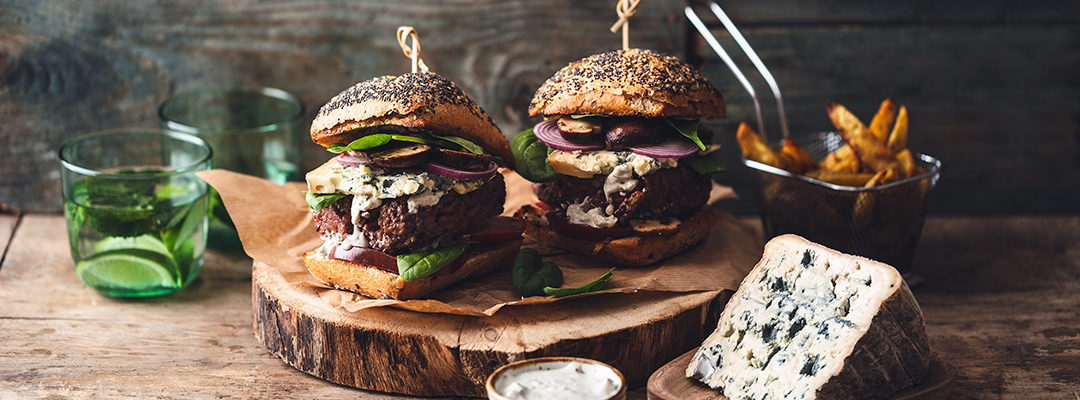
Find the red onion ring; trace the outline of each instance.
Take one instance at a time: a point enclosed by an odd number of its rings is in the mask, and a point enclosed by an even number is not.
[[[352,156],[342,153],[334,157],[338,162],[342,164],[354,166],[361,165],[366,165],[370,164],[370,160],[364,157]]]
[[[489,162],[489,167],[481,171],[470,171],[453,168],[448,166],[431,162],[429,162],[423,165],[423,169],[428,172],[456,179],[464,179],[468,180],[483,179],[493,176],[497,171],[498,166],[493,162]]]
[[[540,142],[549,147],[557,150],[572,151],[582,151],[601,150],[606,147],[602,142],[592,143],[578,143],[572,142],[564,138],[557,128],[557,119],[549,119],[535,125],[533,130],[535,136]]]
[[[631,147],[628,149],[634,153],[650,157],[659,158],[684,158],[695,154],[700,150],[695,143],[685,140],[669,140],[658,144],[642,145]]]

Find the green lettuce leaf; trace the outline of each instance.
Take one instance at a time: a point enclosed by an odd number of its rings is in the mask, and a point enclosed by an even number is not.
[[[430,253],[414,253],[397,256],[397,263],[400,277],[407,282],[411,282],[429,276],[456,259],[465,251],[465,245],[457,245],[449,247],[438,249]]]
[[[305,199],[312,211],[318,211],[332,204],[345,196],[344,194],[318,194],[305,191]]]
[[[523,131],[516,135],[511,142],[510,146],[516,162],[516,170],[521,176],[530,181],[539,183],[542,182],[550,182],[560,179],[561,175],[556,172],[547,160],[550,149],[538,140],[535,136],[531,128]]]
[[[545,294],[556,297],[562,297],[586,293],[597,291],[602,289],[604,284],[612,275],[615,268],[612,268],[597,279],[580,287],[572,288],[566,288],[546,287],[542,290]]]

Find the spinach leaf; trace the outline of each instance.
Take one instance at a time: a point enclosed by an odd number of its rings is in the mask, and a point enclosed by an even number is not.
[[[305,191],[305,199],[312,211],[318,211],[332,204],[346,195],[342,194],[318,194]]]
[[[708,153],[696,155],[678,160],[688,165],[701,174],[705,175],[713,173],[725,171],[726,169],[726,161],[717,149]]]
[[[601,290],[605,282],[613,275],[614,267],[597,279],[580,287],[572,288],[545,287],[543,291],[545,294],[556,297],[562,297],[592,292]]]
[[[367,135],[353,141],[347,145],[334,144],[327,147],[328,150],[335,153],[340,153],[347,150],[354,150],[361,151],[381,146],[386,144],[393,140],[418,143],[427,144],[431,144],[430,140],[414,136],[382,133]]]
[[[517,172],[526,179],[533,182],[550,182],[562,178],[552,167],[548,162],[547,157],[550,149],[538,140],[535,136],[531,128],[523,131],[516,135],[511,142],[511,149],[515,159]]]
[[[668,124],[675,128],[679,133],[688,138],[696,144],[703,151],[707,149],[698,136],[698,130],[699,120],[687,120],[683,119],[667,118],[666,120]]]
[[[572,117],[570,118],[576,119],[580,119],[594,117],[610,117],[609,115],[601,114],[575,114],[570,116]]]
[[[430,253],[414,253],[397,256],[397,264],[400,277],[407,282],[411,282],[429,276],[456,259],[464,252],[465,247],[463,244],[449,247],[442,248]]]
[[[435,143],[452,149],[456,146],[469,152],[476,155],[484,154],[483,148],[476,144],[466,139],[455,136],[444,136],[428,133],[428,135],[436,139],[444,142],[448,142],[452,146],[446,146],[445,143]]]
[[[544,288],[550,286],[556,287],[561,285],[563,281],[562,271],[553,262],[541,262],[541,257],[535,249],[529,248],[523,248],[519,252],[514,262],[512,276],[514,286],[522,296],[535,296],[544,294]]]

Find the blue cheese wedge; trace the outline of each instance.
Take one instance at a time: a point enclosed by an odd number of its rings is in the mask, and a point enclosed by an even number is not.
[[[785,235],[773,239],[766,246],[762,259],[743,281],[724,309],[717,328],[695,354],[686,371],[686,375],[722,392],[732,400],[761,400],[839,398],[888,398],[897,391],[922,381],[929,366],[930,352],[921,311],[900,274],[890,266],[863,258],[843,254],[793,235]]]

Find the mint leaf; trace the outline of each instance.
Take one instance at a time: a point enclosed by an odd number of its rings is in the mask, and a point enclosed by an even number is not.
[[[516,135],[512,140],[510,146],[516,162],[516,170],[521,176],[530,181],[535,182],[550,182],[560,179],[561,175],[556,172],[547,160],[550,149],[538,140],[535,136],[531,128],[523,131]]]
[[[700,174],[705,175],[725,171],[726,169],[726,161],[717,149],[716,150],[703,154],[699,154],[678,160],[688,165]]]
[[[456,259],[464,252],[465,247],[464,244],[450,247],[439,249],[431,253],[414,253],[397,256],[398,271],[401,278],[408,283],[429,276]]]
[[[678,132],[692,141],[703,151],[707,149],[706,145],[704,145],[698,136],[698,130],[699,120],[687,120],[683,119],[667,118],[666,120],[668,124],[675,128]]]
[[[535,249],[529,248],[522,248],[515,259],[512,274],[512,280],[515,287],[522,296],[535,296],[544,294],[544,288],[550,286],[559,287],[563,282],[563,276],[561,270],[553,262],[542,262],[541,257]]]
[[[580,287],[572,288],[558,288],[549,286],[544,288],[543,292],[548,295],[556,297],[563,297],[587,293],[597,291],[602,289],[604,284],[612,275],[615,268],[612,268],[597,279]]]
[[[318,194],[305,191],[305,199],[312,211],[318,211],[332,204],[345,196],[344,194],[339,194],[335,193],[331,194]]]

